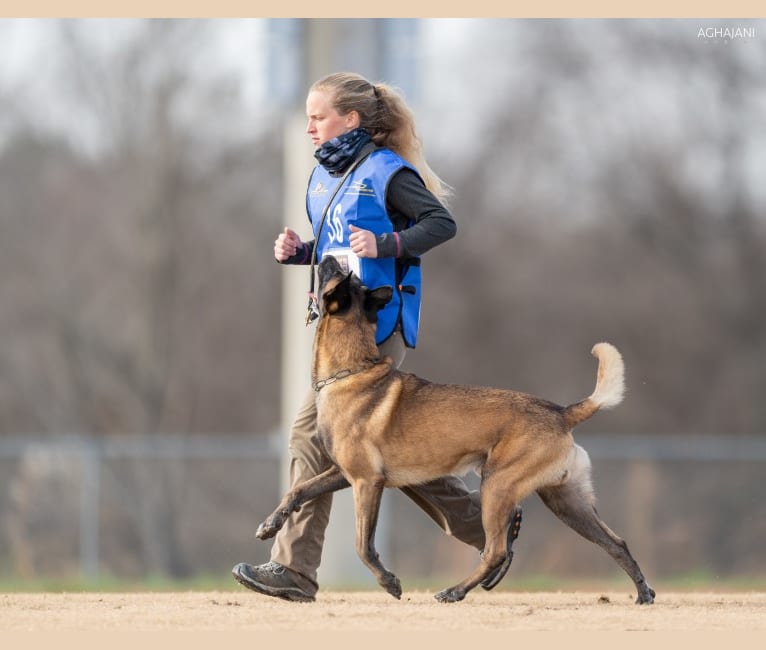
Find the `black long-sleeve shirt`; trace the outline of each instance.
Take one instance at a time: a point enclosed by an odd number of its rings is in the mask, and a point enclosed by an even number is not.
[[[386,210],[398,237],[391,232],[376,236],[378,257],[412,258],[420,256],[432,248],[454,237],[457,229],[456,223],[448,211],[427,188],[419,176],[409,168],[403,167],[392,176],[386,190]],[[292,256],[282,263],[286,264],[310,264],[315,241],[308,242]],[[411,221],[413,226],[407,227]]]

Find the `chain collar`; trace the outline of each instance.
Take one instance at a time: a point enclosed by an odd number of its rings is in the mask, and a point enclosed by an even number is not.
[[[322,388],[339,380],[366,370],[381,362],[381,358],[375,358],[377,359],[365,361],[364,365],[354,370],[346,369],[341,370],[328,377],[312,383],[312,387],[315,392],[319,392]]]

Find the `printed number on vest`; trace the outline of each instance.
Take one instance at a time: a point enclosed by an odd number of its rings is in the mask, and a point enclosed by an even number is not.
[[[329,237],[330,243],[342,243],[343,239],[343,230],[341,216],[342,212],[342,208],[340,204],[337,204],[333,211],[329,226]]]

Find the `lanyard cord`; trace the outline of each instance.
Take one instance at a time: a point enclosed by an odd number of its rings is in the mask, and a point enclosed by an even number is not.
[[[346,180],[349,176],[370,154],[377,147],[372,143],[364,146],[359,157],[352,163],[340,179],[323,211],[315,239],[310,264],[310,282],[308,306],[308,310],[306,318],[306,327],[319,316],[316,305],[315,286],[315,270],[317,251],[323,227],[331,205]]]

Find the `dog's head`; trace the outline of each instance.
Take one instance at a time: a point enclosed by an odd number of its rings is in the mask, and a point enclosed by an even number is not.
[[[377,323],[377,312],[391,300],[393,293],[392,286],[383,286],[372,290],[362,285],[360,279],[352,272],[345,272],[335,257],[327,255],[322,260],[318,267],[319,291],[319,302],[320,317],[346,314],[356,306],[370,323]]]

